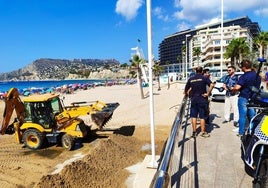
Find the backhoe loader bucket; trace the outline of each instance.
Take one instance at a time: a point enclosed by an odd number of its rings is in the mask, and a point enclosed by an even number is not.
[[[102,128],[112,117],[114,111],[119,105],[119,103],[107,103],[105,107],[103,107],[101,111],[96,111],[96,113],[92,114],[91,113],[91,118],[94,123],[98,126],[101,130]]]

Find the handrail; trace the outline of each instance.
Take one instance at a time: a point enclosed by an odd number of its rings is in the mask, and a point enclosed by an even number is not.
[[[161,161],[156,172],[152,181],[150,185],[150,188],[167,188],[169,183],[170,177],[168,173],[169,163],[170,165],[170,160],[174,150],[175,140],[178,128],[182,124],[182,120],[185,110],[186,105],[187,103],[188,97],[184,96],[184,97],[182,100],[181,106],[179,111],[176,116],[174,121],[173,124],[170,135],[164,148],[163,147],[163,151],[164,151],[162,156],[160,159]]]

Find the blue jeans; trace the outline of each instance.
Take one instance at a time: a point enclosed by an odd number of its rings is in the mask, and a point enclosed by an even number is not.
[[[238,103],[239,119],[239,135],[243,135],[245,131],[247,121],[246,121],[248,117],[249,119],[249,120],[254,117],[254,116],[256,113],[254,109],[248,109],[246,105],[247,105],[248,101],[246,98],[240,97],[238,99]]]

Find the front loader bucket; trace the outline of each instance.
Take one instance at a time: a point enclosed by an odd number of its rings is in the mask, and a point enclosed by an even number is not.
[[[91,114],[91,118],[94,123],[98,126],[101,130],[102,128],[112,117],[114,111],[119,105],[119,103],[107,103],[105,107],[100,111],[95,112],[97,113]]]

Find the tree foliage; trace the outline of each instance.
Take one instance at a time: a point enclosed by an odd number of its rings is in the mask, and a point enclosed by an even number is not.
[[[153,73],[156,78],[157,76],[158,86],[158,90],[161,90],[160,85],[160,76],[163,71],[164,71],[164,67],[160,66],[160,62],[155,62],[152,68]]]
[[[135,55],[132,58],[131,62],[131,66],[136,70],[137,70],[137,77],[140,89],[141,97],[141,99],[144,99],[144,96],[142,84],[142,74],[141,67],[144,66],[145,66],[145,60],[141,58],[139,57],[141,56]]]
[[[264,51],[265,53],[265,46],[267,51],[268,39],[268,32],[261,32],[255,39],[254,37],[254,42],[259,48],[259,53],[260,57],[264,57],[265,56]]]
[[[247,56],[250,50],[247,42],[246,39],[242,38],[236,38],[232,40],[231,41],[227,47],[226,50],[227,51],[223,54],[225,59],[231,58],[231,64],[235,66],[237,66],[238,61],[242,61],[243,57]]]
[[[193,55],[196,56],[197,56],[197,66],[199,66],[199,56],[200,56],[202,52],[200,47],[195,47],[193,50]]]

